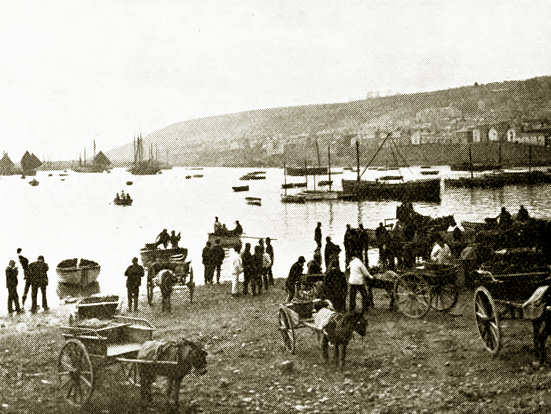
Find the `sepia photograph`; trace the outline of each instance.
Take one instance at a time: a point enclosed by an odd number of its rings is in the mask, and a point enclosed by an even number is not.
[[[551,413],[551,360],[545,358],[551,324],[551,6],[547,0],[346,0],[218,0],[24,0],[4,3],[0,17],[0,35],[3,40],[0,69],[0,197],[2,201],[0,262],[6,271],[0,282],[0,413],[153,413],[294,414]]]

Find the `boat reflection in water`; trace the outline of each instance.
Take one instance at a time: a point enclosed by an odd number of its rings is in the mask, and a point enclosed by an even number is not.
[[[96,294],[100,292],[100,288],[99,283],[96,281],[82,288],[78,285],[73,285],[62,283],[58,283],[56,291],[59,299],[87,297]]]

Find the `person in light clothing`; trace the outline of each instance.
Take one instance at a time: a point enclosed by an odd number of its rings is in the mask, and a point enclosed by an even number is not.
[[[239,278],[239,274],[243,272],[243,266],[241,256],[239,255],[240,247],[242,246],[236,246],[230,251],[229,256],[229,261],[231,265],[232,279],[232,296],[237,297],[239,294],[238,290]]]
[[[370,301],[372,304],[372,297],[370,300],[366,287],[366,279],[370,280],[373,278],[368,271],[366,267],[359,258],[359,252],[353,252],[351,255],[351,259],[348,267],[349,271],[349,310],[354,312],[356,305],[356,296],[359,291],[362,297],[362,312],[367,312]]]
[[[432,262],[439,264],[443,264],[448,263],[452,256],[451,251],[449,247],[443,240],[441,236],[437,236],[435,242],[433,249],[432,249],[430,257]]]

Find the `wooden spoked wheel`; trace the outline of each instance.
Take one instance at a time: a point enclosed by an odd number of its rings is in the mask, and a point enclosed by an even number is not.
[[[429,285],[423,277],[414,273],[406,273],[396,280],[394,292],[395,292],[395,303],[399,311],[410,318],[421,318],[430,310],[431,304],[431,289]]]
[[[281,308],[278,315],[279,328],[283,341],[285,347],[291,354],[295,354],[295,342],[296,340],[294,328],[290,319],[289,315]]]
[[[474,296],[474,309],[476,322],[480,336],[484,343],[485,349],[495,356],[499,353],[501,346],[501,330],[498,310],[491,294],[485,287],[481,286],[476,289]]]
[[[81,407],[88,402],[94,390],[95,381],[92,364],[86,348],[79,340],[73,339],[69,339],[64,345],[59,354],[57,367],[58,383],[58,391],[70,405],[77,407]]]
[[[154,283],[152,279],[148,277],[147,286],[147,297],[148,303],[151,307],[153,304],[153,297]]]
[[[431,298],[431,307],[439,311],[446,311],[452,308],[457,302],[459,293],[456,284],[447,284],[445,285],[440,285],[432,287]]]

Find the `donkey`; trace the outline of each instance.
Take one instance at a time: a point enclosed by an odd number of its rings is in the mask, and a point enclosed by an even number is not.
[[[367,314],[354,311],[351,311],[344,314],[340,313],[336,313],[331,317],[329,321],[325,326],[322,332],[323,334],[320,339],[321,353],[322,357],[325,362],[329,361],[328,351],[329,343],[333,344],[335,348],[334,357],[336,366],[339,367],[340,361],[340,369],[344,368],[346,355],[346,348],[352,337],[354,331],[365,337],[368,323],[366,318]]]
[[[171,396],[177,409],[179,405],[179,393],[182,379],[186,375],[190,373],[193,367],[198,375],[204,375],[207,371],[206,367],[207,363],[206,359],[207,353],[200,345],[182,337],[178,342],[170,341],[171,342],[149,341],[145,342],[138,354],[138,359],[149,360],[154,363],[148,364],[139,364],[139,370],[142,401],[147,402],[151,401],[151,386],[157,376],[163,376],[167,377],[167,398],[170,405]],[[176,362],[176,364],[162,364],[163,361],[167,361]]]

